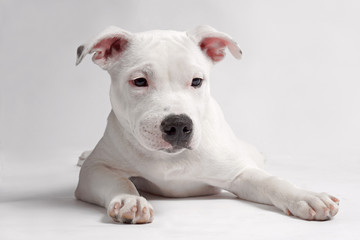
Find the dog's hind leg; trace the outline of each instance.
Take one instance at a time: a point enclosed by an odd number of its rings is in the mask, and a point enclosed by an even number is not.
[[[79,157],[78,159],[77,166],[81,167],[84,163],[85,161],[89,156],[92,152],[92,150],[87,150],[89,151],[84,151]]]

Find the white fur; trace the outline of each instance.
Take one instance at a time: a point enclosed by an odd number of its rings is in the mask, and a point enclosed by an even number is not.
[[[151,222],[153,218],[152,207],[144,198],[140,197],[137,189],[164,196],[183,197],[213,194],[222,189],[232,192],[240,198],[276,206],[285,212],[306,219],[324,220],[334,216],[338,209],[338,200],[326,194],[319,194],[300,189],[285,181],[270,175],[263,170],[263,157],[254,147],[238,140],[224,119],[221,109],[210,94],[209,77],[211,67],[223,57],[225,47],[229,48],[234,57],[241,58],[241,52],[236,43],[227,35],[207,26],[202,26],[188,32],[162,31],[153,31],[134,34],[115,27],[109,28],[83,47],[83,51],[78,52],[77,65],[87,53],[95,52],[93,61],[108,71],[111,77],[110,97],[112,108],[104,135],[82,166],[76,195],[78,199],[106,207],[110,216],[117,222],[138,223]],[[193,136],[188,149],[175,150],[162,137],[160,126],[162,120],[170,114],[185,114],[193,120]],[[101,41],[119,37],[126,48],[116,52],[114,48],[112,54],[109,58],[95,58],[104,55],[104,49],[93,47]],[[147,78],[150,87],[137,87],[132,85],[130,81],[140,77]],[[216,49],[200,49],[202,41],[209,38],[220,39],[208,45]],[[204,78],[201,88],[191,88],[192,78]],[[215,57],[211,58],[211,53],[215,53]]]

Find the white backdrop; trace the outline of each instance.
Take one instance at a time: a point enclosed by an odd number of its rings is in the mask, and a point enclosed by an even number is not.
[[[239,137],[257,146],[270,160],[274,159],[295,164],[304,161],[311,164],[318,161],[332,166],[345,165],[359,172],[360,148],[360,2],[355,0],[308,0],[298,1],[276,0],[250,0],[246,1],[232,0],[175,0],[59,1],[22,1],[0,0],[0,177],[13,175],[20,167],[25,173],[30,166],[50,165],[55,169],[64,164],[74,163],[82,150],[91,149],[102,135],[110,108],[108,96],[110,79],[106,72],[93,64],[89,56],[77,67],[75,67],[76,48],[109,25],[115,25],[130,31],[136,32],[154,29],[171,29],[184,31],[200,24],[207,24],[229,34],[238,42],[244,53],[242,61],[237,61],[230,55],[213,69],[211,82],[213,94],[223,109],[227,119]],[[44,168],[30,171],[44,172]]]

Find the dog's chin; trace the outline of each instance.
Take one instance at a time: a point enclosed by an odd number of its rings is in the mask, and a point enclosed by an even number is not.
[[[159,150],[168,154],[178,154],[186,150],[192,150],[192,148],[190,147],[175,147],[177,146],[174,147],[165,149],[161,149]]]
[[[173,155],[178,154],[186,150],[192,150],[192,147],[188,146],[189,147],[172,146],[169,144],[165,144],[162,146],[157,146],[155,147],[150,145],[150,146],[144,144],[140,144],[143,148],[148,150],[152,152],[159,152]]]

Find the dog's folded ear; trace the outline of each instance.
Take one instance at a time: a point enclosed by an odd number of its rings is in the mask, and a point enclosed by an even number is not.
[[[206,25],[202,25],[192,30],[187,32],[187,35],[197,44],[198,44],[202,51],[215,62],[221,61],[225,56],[225,49],[227,46],[231,53],[235,58],[240,59],[242,55],[242,52],[237,43],[228,35],[224,33],[220,32],[215,29],[211,27]]]
[[[93,62],[95,63],[105,70],[108,70],[116,60],[118,60],[127,46],[130,39],[131,39],[132,35],[131,33],[114,26],[111,26],[107,28],[96,37],[87,43],[82,45],[77,48],[77,56],[76,65],[78,65],[86,55],[95,52],[92,58]]]

